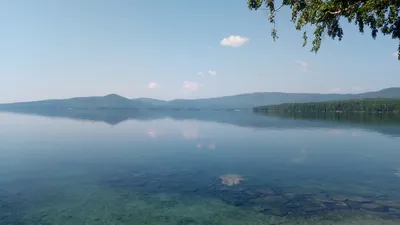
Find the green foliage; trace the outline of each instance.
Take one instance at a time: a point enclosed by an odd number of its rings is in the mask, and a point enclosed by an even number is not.
[[[277,105],[272,105],[256,107],[253,110],[257,112],[276,112],[280,113],[297,112],[326,112],[324,113],[333,112],[357,112],[380,113],[400,113],[400,99],[361,99],[359,100],[350,100],[336,101],[324,102],[302,103],[288,103]]]
[[[343,30],[340,24],[342,18],[346,19],[350,23],[354,22],[357,25],[360,32],[364,34],[364,27],[367,26],[371,29],[371,36],[375,39],[379,31],[384,35],[389,35],[394,39],[400,40],[400,0],[308,0],[282,0],[276,8],[275,0],[248,0],[248,8],[255,11],[264,5],[270,14],[269,20],[274,26],[271,33],[274,40],[278,38],[275,26],[275,15],[282,7],[289,7],[292,11],[291,21],[294,23],[297,30],[304,30],[303,41],[304,39],[304,47],[307,43],[307,34],[306,27],[314,28],[312,46],[311,51],[316,53],[320,48],[323,37],[326,34],[333,39],[337,39],[340,41],[343,37]],[[400,52],[400,43],[397,50]],[[400,54],[398,58],[400,61]]]

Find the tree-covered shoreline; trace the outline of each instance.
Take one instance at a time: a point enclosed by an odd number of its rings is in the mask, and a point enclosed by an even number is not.
[[[276,105],[271,105],[255,107],[254,106],[253,111],[258,112],[265,112],[286,113],[307,112],[340,113],[381,113],[400,113],[400,99],[385,99],[379,98],[377,99],[368,99],[346,100],[338,101],[320,102],[298,103],[287,103]]]

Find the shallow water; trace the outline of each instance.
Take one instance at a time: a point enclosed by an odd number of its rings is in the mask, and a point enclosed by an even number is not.
[[[400,125],[385,118],[375,119],[373,123],[361,120],[348,121],[316,120],[258,115],[246,112],[134,112],[70,113],[34,113],[39,115],[0,113],[0,224],[183,224],[400,224]],[[223,182],[228,174],[230,178],[240,178],[231,182]]]

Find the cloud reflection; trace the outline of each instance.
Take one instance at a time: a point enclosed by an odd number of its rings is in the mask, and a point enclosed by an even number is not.
[[[217,148],[216,144],[212,142],[213,143],[206,144],[208,143],[197,143],[196,146],[197,149],[201,149],[206,148],[212,150],[210,149],[215,149]]]
[[[328,130],[328,133],[334,135],[339,135],[343,133],[344,131],[340,129],[332,129]]]
[[[395,176],[400,177],[400,168],[398,168],[396,172],[394,174]]]
[[[291,160],[294,163],[304,163],[307,159],[308,155],[307,157],[308,153],[308,146],[306,146],[300,151],[300,155],[298,157]]]
[[[208,146],[209,149],[215,149],[216,148],[216,144],[214,143],[210,143]]]
[[[183,128],[182,131],[182,135],[184,139],[198,139],[199,136],[197,128],[189,127],[191,128]]]
[[[158,136],[156,131],[152,130],[147,130],[146,133],[149,137],[154,138],[156,138]]]
[[[352,131],[351,134],[352,137],[359,137],[362,135],[360,133],[356,131]]]

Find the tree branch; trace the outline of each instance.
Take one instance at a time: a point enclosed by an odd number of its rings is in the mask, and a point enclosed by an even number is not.
[[[336,11],[333,12],[329,11],[329,14],[334,15],[336,15],[348,10],[351,8],[355,7],[355,6],[360,4],[364,2],[365,1],[361,0],[355,3],[356,4],[351,5],[348,7],[342,10],[343,9],[340,9]]]
[[[284,5],[283,3],[282,5],[281,5],[272,12],[274,13],[281,9]]]
[[[274,9],[274,11],[272,11],[272,15],[273,14],[279,10],[285,5],[283,4],[278,7],[279,8]],[[260,9],[263,10],[268,10],[266,9]]]

